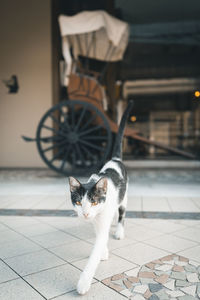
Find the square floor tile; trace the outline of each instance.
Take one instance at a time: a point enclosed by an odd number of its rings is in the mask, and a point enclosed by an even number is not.
[[[101,261],[96,271],[95,278],[101,280],[108,277],[113,275],[117,273],[120,273],[133,268],[137,266],[136,265],[124,259],[111,254],[110,253],[109,259],[106,261]],[[85,259],[71,263],[75,266],[83,270],[88,260],[89,259]]]
[[[180,237],[182,237],[189,240],[200,243],[200,226],[199,228],[197,227],[190,227],[188,228],[187,228],[183,230],[178,231],[173,233],[173,235]]]
[[[53,232],[52,232],[35,236],[29,238],[32,240],[42,246],[46,248],[49,248],[61,245],[63,244],[75,242],[80,240],[64,232],[60,231],[55,231]]]
[[[171,211],[170,207],[166,198],[164,197],[142,197],[143,211],[155,211],[153,212],[160,211],[167,211],[167,212]]]
[[[128,210],[135,211],[141,211],[142,209],[142,197],[133,197],[129,196],[128,198],[127,207],[127,212]]]
[[[20,234],[15,232],[15,231],[8,229],[5,230],[0,232],[0,245],[5,243],[8,242],[14,241],[17,240],[21,239],[24,237]]]
[[[129,218],[125,220],[128,220],[128,222],[136,225],[144,226],[148,226],[152,221],[152,219],[142,218]]]
[[[3,209],[12,207],[13,204],[19,200],[21,200],[22,197],[20,196],[12,195],[14,196],[5,195],[4,196],[0,196],[0,208]]]
[[[180,197],[178,198],[168,198],[168,200],[169,204],[172,209],[172,211],[177,212],[200,212],[200,208],[189,198],[184,197]]]
[[[39,202],[34,205],[33,208],[34,209],[57,209],[63,202],[63,197],[50,196],[48,197],[43,199]]]
[[[135,240],[129,239],[126,235],[126,230],[125,233],[125,238],[120,240],[115,239],[113,235],[112,234],[108,242],[108,247],[109,251],[111,251],[115,249],[121,248],[122,247],[131,245],[137,242],[138,241],[133,241]]]
[[[20,233],[28,237],[36,236],[38,235],[42,235],[48,233],[57,231],[57,229],[47,224],[40,223],[38,224],[27,226],[16,227],[15,231]]]
[[[28,282],[45,297],[48,299],[54,297],[58,296],[73,290],[76,289],[76,286],[78,282],[80,275],[81,272],[76,268],[68,264],[67,264],[60,266],[31,275],[25,277],[25,280]]]
[[[7,259],[5,260],[8,265],[19,274],[23,276],[37,272],[46,269],[60,265],[64,264],[65,262],[61,259],[57,257],[53,254],[45,250],[41,250],[36,252],[18,256],[13,258]]]
[[[117,300],[123,300],[128,299],[113,290],[107,287],[103,284],[99,282],[92,284],[92,285],[89,291],[86,295],[82,296],[78,295],[79,294],[75,291],[70,292],[61,296],[57,297],[56,300],[72,300],[70,299],[91,300],[93,299],[98,300],[106,300],[110,299]]]
[[[27,253],[28,253],[40,250],[43,249],[38,245],[37,245],[33,242],[32,242],[27,239],[22,237],[23,238],[15,241],[14,241],[1,244],[0,249],[0,258],[4,259],[7,258],[13,257]]]
[[[200,197],[195,197],[197,198],[192,197],[194,198],[190,198],[196,206],[200,208]]]
[[[71,200],[67,199],[65,200],[64,200],[62,204],[56,209],[60,210],[64,210],[68,209],[73,210],[73,206]]]
[[[136,243],[138,242],[134,240],[127,237],[126,236],[126,225],[125,228],[125,238],[120,240],[116,239],[114,235],[115,231],[115,226],[111,228],[111,230],[108,242],[108,247],[109,251],[120,248],[126,246]],[[94,245],[95,241],[95,238],[91,238],[93,239],[89,239],[86,241]]]
[[[14,279],[18,278],[19,276],[14,272],[2,261],[0,261],[0,283],[8,281]]]
[[[188,248],[193,247],[197,245],[197,243],[181,238],[172,235],[164,234],[166,235],[159,236],[151,239],[145,242],[151,245],[167,251],[172,252],[174,253]]]
[[[45,216],[46,217],[37,217],[36,219],[43,223],[48,224],[52,226],[61,230],[68,229],[75,226],[81,226],[81,227],[85,225],[85,221],[84,223],[80,218],[76,217],[52,217],[54,216],[49,217]]]
[[[4,231],[8,229],[9,228],[5,225],[1,223],[0,224],[0,231]],[[1,218],[0,216],[0,220],[1,222]]]
[[[157,231],[165,233],[170,233],[179,230],[183,229],[187,226],[180,224],[174,223],[173,221],[169,220],[154,219],[150,219],[150,221],[149,219],[146,225],[145,223],[145,227],[149,228],[147,229],[152,229]],[[142,221],[141,224],[142,226]]]
[[[23,280],[21,279],[16,279],[18,280],[14,280],[1,284],[0,285],[0,299],[5,300],[18,300],[16,299],[23,300],[44,300],[44,298],[32,288]]]
[[[132,223],[132,226],[127,227],[125,233],[127,237],[134,240],[141,241],[147,240],[153,238],[153,237],[161,235],[162,233],[158,231],[152,229],[148,229],[145,227],[137,225],[133,225]]]
[[[65,232],[66,232],[73,235],[78,238],[83,239],[85,240],[90,239],[95,237],[95,233],[93,225],[90,223],[85,223],[81,226],[76,226],[68,228],[66,228]]]
[[[168,254],[169,253],[165,251],[151,246],[147,245],[143,243],[136,243],[138,244],[129,245],[129,246],[114,250],[113,253],[132,262],[136,264],[141,265],[158,258],[164,256]],[[117,271],[114,273],[118,273]]]
[[[8,206],[7,208],[12,209],[30,209],[40,201],[41,201],[40,197],[39,197],[32,199],[33,198],[28,196],[26,197],[27,196],[22,196],[21,199],[19,199],[13,203]]]
[[[198,226],[199,225],[200,227],[200,220],[192,220],[181,219],[177,220],[174,220],[174,223],[176,223],[184,225],[188,227],[194,226]]]
[[[83,241],[78,241],[67,245],[63,245],[56,247],[50,249],[50,251],[54,253],[65,260],[69,262],[75,261],[78,260],[85,258],[89,256],[92,250],[92,245]]]
[[[28,217],[24,216],[23,217],[19,216],[2,216],[1,218],[1,222],[14,229],[21,226],[27,226],[37,224],[40,222],[36,220],[36,219],[32,217]]]
[[[134,225],[139,225],[137,224],[132,221],[137,219],[134,218],[125,218],[125,229]],[[117,225],[117,220],[116,223],[115,225]]]
[[[200,262],[200,245],[197,246],[189,249],[183,250],[185,251],[181,251],[177,254],[179,254],[194,260],[195,261],[196,261]]]

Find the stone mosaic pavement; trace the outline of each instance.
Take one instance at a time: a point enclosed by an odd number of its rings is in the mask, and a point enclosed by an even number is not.
[[[152,300],[161,300],[174,299],[185,300],[200,299],[200,264],[182,256],[172,254],[150,262],[141,267],[134,269],[130,271],[118,274],[105,279],[101,282],[123,295],[134,300],[143,300],[147,299]]]
[[[106,300],[110,299],[121,300],[129,298],[134,300],[159,299],[163,300],[172,299],[185,300],[200,299],[199,291],[200,251],[200,170],[193,170],[129,170],[130,182],[128,197],[128,209],[129,215],[125,223],[125,239],[120,241],[113,238],[114,226],[112,226],[108,245],[110,253],[109,260],[100,263],[91,288],[87,295],[81,297],[77,295],[76,286],[81,271],[85,265],[94,243],[95,236],[91,224],[84,223],[66,212],[70,213],[72,208],[69,198],[67,179],[57,176],[49,170],[0,170],[0,300],[33,300],[48,299],[65,300],[69,299],[98,300]]]

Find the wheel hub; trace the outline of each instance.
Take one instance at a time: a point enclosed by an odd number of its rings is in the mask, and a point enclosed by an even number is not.
[[[79,139],[79,137],[77,133],[72,131],[73,132],[68,133],[67,136],[67,140],[70,142],[68,143],[72,143],[72,144],[77,142]]]

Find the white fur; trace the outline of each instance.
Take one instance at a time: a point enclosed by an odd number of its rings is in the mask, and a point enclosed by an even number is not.
[[[87,221],[92,221],[96,216],[98,214],[104,209],[104,203],[101,203],[96,206],[91,206],[91,204],[88,200],[87,197],[87,193],[82,200],[81,203],[83,204],[80,206],[76,206],[76,209],[79,217],[83,218]]]
[[[108,246],[106,246],[102,253],[101,258],[102,261],[108,260],[109,256],[109,251],[107,247]]]
[[[103,167],[100,172],[104,172],[106,169],[110,168],[115,170],[119,174],[122,179],[123,177],[123,176],[121,172],[121,169],[119,167],[117,162],[112,161],[108,161]]]
[[[124,237],[124,227],[120,222],[119,224],[118,222],[117,227],[115,234],[115,238],[118,239],[123,239]]]
[[[90,178],[89,177],[88,181],[89,183],[92,179],[93,180],[97,182],[100,178],[97,174],[92,174]]]
[[[78,283],[77,288],[78,293],[82,295],[86,293],[89,289],[97,267],[100,261],[108,259],[108,254],[109,256],[107,245],[109,234],[110,227],[115,213],[119,206],[118,203],[118,191],[115,187],[111,180],[107,179],[107,190],[106,199],[105,203],[101,203],[95,206],[91,206],[91,205],[87,199],[87,194],[82,201],[82,206],[76,206],[79,216],[84,216],[84,214],[88,214],[88,220],[92,221],[94,225],[95,230],[96,234],[96,240],[92,252],[86,265],[81,275]],[[117,238],[123,238],[123,233],[122,228],[119,227],[117,230]],[[101,171],[106,169],[114,166],[115,162],[110,162],[112,163],[107,163]],[[99,180],[97,175],[94,180]],[[116,166],[115,164],[115,169],[117,169]]]
[[[119,161],[121,161],[121,158],[117,157],[113,157],[112,160]]]

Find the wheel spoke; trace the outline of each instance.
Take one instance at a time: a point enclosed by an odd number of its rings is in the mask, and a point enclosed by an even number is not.
[[[75,126],[75,113],[74,108],[72,105],[70,112],[71,112],[72,124],[72,128],[76,127]]]
[[[60,127],[65,130],[65,126],[63,126],[63,123],[62,123],[58,120],[51,114],[49,115],[54,122],[60,126],[58,127]]]
[[[78,155],[79,156],[82,163],[85,164],[85,160],[81,152],[80,147],[77,142],[75,145],[76,151]]]
[[[87,148],[83,145],[81,144],[80,146],[82,150],[83,148],[83,152],[84,150],[86,154],[93,159],[94,159],[95,156],[87,149],[89,148]]]
[[[75,131],[76,130],[78,129],[85,114],[87,108],[87,104],[86,106],[83,107],[85,108],[83,108],[80,116],[78,122],[75,127]]]
[[[65,148],[64,147],[60,149],[53,157],[50,161],[51,164],[56,158],[57,158],[64,152]]]
[[[56,144],[53,145],[47,148],[42,150],[43,154],[44,153],[57,147],[59,146]]]
[[[66,161],[69,154],[69,152],[71,148],[72,145],[70,144],[64,156],[60,169],[62,171],[64,167],[64,165]]]
[[[63,141],[59,143],[57,143],[47,148],[42,150],[43,152],[43,153],[53,149],[57,147],[63,146],[63,145],[67,143],[66,139],[65,141]]]
[[[75,151],[73,151],[72,154],[72,165],[75,166],[76,162],[76,158]]]
[[[82,131],[83,130],[85,129],[88,128],[89,124],[91,124],[94,119],[95,121],[96,116],[94,113],[93,116],[85,123],[81,129],[81,133]]]
[[[64,137],[66,136],[59,131],[46,125],[42,125],[42,127],[48,130],[50,130],[54,132],[56,134]]]
[[[82,131],[79,135],[79,136],[83,136],[88,134],[89,133],[97,130],[102,128],[102,127],[98,125],[98,126],[93,127],[85,131]]]
[[[86,136],[81,137],[85,140],[107,140],[107,137],[105,136],[93,136],[90,135]]]
[[[67,114],[63,112],[61,108],[59,108],[60,111],[64,118],[64,123],[66,127],[68,130],[69,132],[71,130],[70,125],[67,119]]]
[[[46,142],[47,143],[51,141],[55,141],[60,139],[60,137],[56,136],[44,136],[46,137],[41,137],[39,140],[43,142]]]
[[[82,143],[90,147],[91,148],[101,151],[102,151],[106,150],[102,147],[100,147],[89,142],[82,140],[80,140],[80,143]]]

